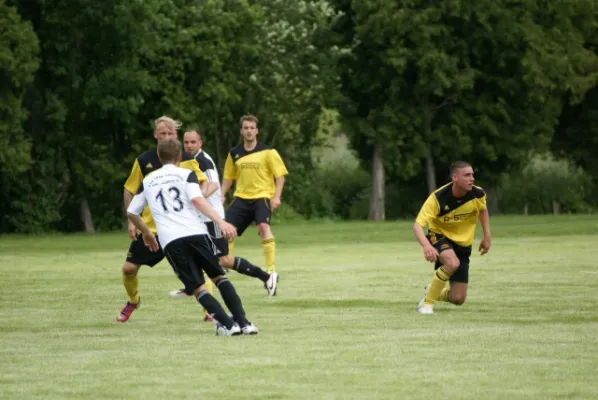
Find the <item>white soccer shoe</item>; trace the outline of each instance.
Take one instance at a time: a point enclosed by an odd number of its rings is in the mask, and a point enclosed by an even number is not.
[[[173,297],[186,297],[188,296],[184,291],[183,289],[178,289],[180,290],[175,290],[170,292],[170,296]]]
[[[429,285],[427,285],[424,289],[424,294],[422,298],[418,304],[417,311],[421,314],[425,314],[423,315],[429,314],[433,314],[433,305],[427,304],[425,304],[425,300],[429,289]]]
[[[218,336],[234,336],[241,335],[242,333],[241,329],[237,323],[234,323],[234,324],[231,329],[228,329],[223,325],[218,322],[216,322],[215,327],[215,335]]]
[[[249,324],[241,328],[243,336],[244,335],[254,335],[258,334],[258,329],[253,323],[249,322]]]
[[[418,312],[421,314],[425,315],[434,313],[433,309],[433,305],[425,304],[421,305],[423,306],[418,307]]]
[[[424,289],[424,294],[422,298],[418,304],[417,309],[419,310],[424,304],[427,294],[430,285],[426,285]]]
[[[274,272],[272,273],[271,273],[269,278],[267,282],[265,283],[265,287],[267,291],[269,296],[275,296],[277,291],[277,287],[279,279],[279,277],[278,273]]]

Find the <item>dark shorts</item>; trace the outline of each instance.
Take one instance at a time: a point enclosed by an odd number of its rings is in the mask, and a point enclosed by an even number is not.
[[[152,267],[160,262],[164,259],[164,255],[162,251],[161,246],[158,252],[153,252],[148,249],[145,245],[141,234],[139,234],[135,240],[131,242],[127,255],[126,260],[128,262],[139,265],[146,265]]]
[[[226,210],[226,221],[230,223],[236,227],[238,236],[240,236],[253,221],[257,224],[261,223],[265,223],[269,224],[271,217],[270,200],[266,198],[254,199],[243,199],[236,196]]]
[[[460,266],[450,278],[450,282],[455,282],[468,283],[468,277],[470,258],[472,251],[472,246],[465,247],[458,245],[443,235],[429,231],[427,237],[430,242],[438,252],[439,254],[446,250],[452,249],[455,253],[460,262]],[[442,265],[438,259],[435,264],[435,270],[439,268]]]
[[[212,241],[215,246],[215,253],[217,257],[221,257],[225,256],[229,254],[229,243],[227,239],[223,237],[222,233],[217,225],[213,222],[210,221],[205,223],[206,225]]]
[[[179,238],[167,244],[164,250],[164,254],[178,277],[185,287],[185,294],[190,295],[199,287],[205,283],[203,271],[211,278],[225,275],[224,270],[220,267],[218,258],[214,253],[213,243],[208,235],[196,235]]]

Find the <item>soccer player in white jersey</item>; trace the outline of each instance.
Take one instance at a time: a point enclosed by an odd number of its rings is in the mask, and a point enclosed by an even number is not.
[[[275,296],[276,294],[279,277],[277,272],[268,273],[245,259],[240,257],[234,257],[229,254],[229,242],[222,234],[217,225],[204,215],[199,216],[205,222],[209,232],[216,247],[216,251],[220,261],[220,266],[228,269],[232,269],[242,274],[257,278],[264,282],[264,286],[270,296]],[[197,129],[193,128],[189,128],[184,135],[184,148],[185,152],[194,156],[198,163],[200,170],[205,174],[208,179],[208,184],[204,192],[205,197],[221,218],[224,218],[225,214],[224,208],[222,204],[222,198],[219,175],[215,164],[213,160],[206,152],[202,150],[203,141]],[[183,289],[170,292],[173,297],[183,296],[186,295]]]
[[[197,210],[217,224],[224,237],[231,239],[236,238],[236,228],[223,220],[204,198],[195,173],[178,167],[182,155],[180,142],[175,139],[161,142],[158,146],[158,156],[164,166],[145,177],[138,191],[128,208],[127,213],[129,219],[141,233],[145,244],[153,251],[159,251],[160,245],[167,259],[178,277],[184,285],[186,294],[194,296],[197,300],[216,320],[216,335],[233,336],[242,334],[255,334],[259,331],[246,317],[241,300],[231,282],[225,277],[225,273],[214,253],[212,241],[205,225],[200,219]],[[232,318],[226,313],[218,301],[206,290],[203,271],[207,274],[218,288],[225,303],[232,314]],[[139,215],[148,204],[155,222],[160,244]]]

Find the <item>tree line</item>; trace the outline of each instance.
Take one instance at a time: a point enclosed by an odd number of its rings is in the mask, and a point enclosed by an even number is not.
[[[413,215],[426,194],[446,181],[449,162],[462,158],[474,163],[478,180],[487,188],[492,209],[504,212],[588,212],[598,206],[598,55],[598,6],[591,0],[476,0],[404,0],[391,2],[372,0],[105,0],[0,0],[0,192],[3,202],[0,232],[87,231],[119,229],[122,225],[122,185],[137,154],[153,146],[152,121],[163,113],[200,128],[209,151],[221,167],[228,149],[239,142],[238,118],[245,113],[259,116],[261,141],[278,148],[290,171],[284,197],[285,215],[306,218],[395,218]],[[348,166],[345,158],[323,165],[314,155],[314,151],[342,132],[358,164]]]

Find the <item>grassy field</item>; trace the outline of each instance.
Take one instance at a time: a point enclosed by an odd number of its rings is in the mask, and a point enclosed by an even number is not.
[[[276,226],[278,271],[281,275],[279,296],[269,299],[259,281],[232,272],[229,276],[242,296],[249,317],[261,330],[256,337],[215,338],[212,324],[200,322],[201,308],[194,299],[170,299],[168,292],[181,286],[166,262],[140,271],[140,289],[144,304],[125,325],[114,321],[126,299],[119,272],[128,243],[125,233],[89,236],[0,237],[0,345],[0,398],[5,399],[407,399],[598,399],[598,313],[595,308],[598,286],[596,251],[598,240],[597,216],[498,217],[493,219],[494,244],[489,256],[472,256],[469,298],[462,308],[439,303],[433,316],[421,316],[414,309],[433,273],[411,235],[409,222],[363,223],[309,223]],[[252,229],[239,241],[235,252],[262,266],[263,257],[258,236]]]

